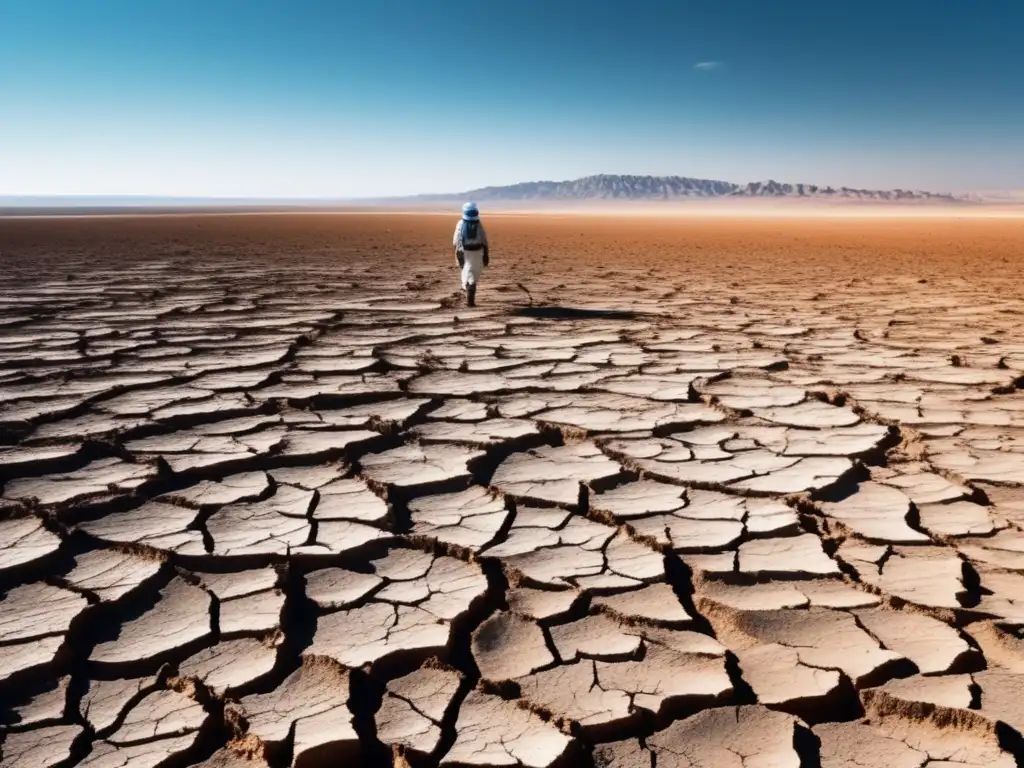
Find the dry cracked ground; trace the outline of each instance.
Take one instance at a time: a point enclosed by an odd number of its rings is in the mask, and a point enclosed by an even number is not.
[[[795,286],[779,278],[746,285],[653,274],[645,265],[581,266],[575,274],[495,265],[472,311],[452,295],[453,267],[437,257],[393,285],[382,284],[373,261],[248,262],[214,254],[104,262],[69,259],[58,271],[26,265],[0,281],[0,705],[1,768],[412,766],[605,766],[609,768],[946,768],[1018,765],[1024,756],[1024,343],[1020,295],[995,295],[969,281],[877,276]]]

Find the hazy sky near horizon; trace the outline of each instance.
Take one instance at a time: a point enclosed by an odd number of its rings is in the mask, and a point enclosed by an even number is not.
[[[742,182],[763,179],[878,188],[911,187],[937,191],[1024,188],[1024,2],[1014,0],[670,0],[635,3],[618,0],[324,0],[0,0],[0,195],[101,194],[348,197],[457,191],[537,179],[569,179],[596,173],[682,175]]]

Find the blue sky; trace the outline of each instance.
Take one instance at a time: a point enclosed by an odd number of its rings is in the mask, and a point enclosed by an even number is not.
[[[670,0],[639,3],[622,0],[334,0],[0,0],[0,194],[132,194],[242,196],[363,196],[454,191],[534,179],[566,179],[596,173],[678,174],[744,182],[768,178],[824,184],[950,190],[1024,188],[1024,2],[1017,0]]]

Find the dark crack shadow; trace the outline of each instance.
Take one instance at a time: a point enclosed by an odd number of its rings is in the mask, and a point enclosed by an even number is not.
[[[810,729],[797,725],[794,729],[793,746],[799,757],[800,763],[800,768],[822,768],[820,750],[821,744],[820,740]]]
[[[995,726],[995,731],[998,743],[1000,748],[1014,756],[1017,766],[1024,766],[1024,736],[1015,728],[999,720]]]
[[[784,706],[770,707],[795,715],[811,725],[827,722],[845,722],[857,720],[865,715],[863,710],[857,688],[846,674],[839,670],[839,685],[826,695],[793,700]]]
[[[392,750],[377,739],[375,716],[381,706],[385,691],[385,685],[363,670],[352,670],[349,675],[350,685],[350,693],[349,708],[353,715],[352,724],[359,737],[360,749],[358,765],[370,768],[389,768],[392,764]],[[324,755],[322,759],[310,762],[310,766],[332,766],[345,764],[340,760],[328,760],[329,755]]]

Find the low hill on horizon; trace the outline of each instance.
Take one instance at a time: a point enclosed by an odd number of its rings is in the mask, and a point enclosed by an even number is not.
[[[876,190],[788,183],[771,180],[738,184],[726,181],[676,176],[645,176],[600,174],[567,181],[533,181],[504,186],[490,186],[454,194],[417,195],[406,199],[427,201],[461,199],[481,201],[578,200],[633,200],[650,201],[695,198],[764,198],[847,199],[856,200],[958,202],[964,199],[953,194],[904,189]]]
[[[964,206],[994,205],[1002,207],[1024,205],[1024,190],[973,190],[944,193],[906,189],[879,190],[780,182],[771,180],[739,184],[727,181],[676,176],[649,176],[600,174],[567,181],[533,181],[501,186],[489,186],[455,193],[360,197],[223,197],[150,195],[144,194],[100,195],[0,195],[0,216],[62,213],[100,213],[112,211],[188,211],[223,210],[284,212],[315,209],[324,210],[352,207],[410,205],[416,207],[450,206],[470,200],[508,206],[545,207],[556,204],[578,207],[593,203],[720,201],[740,200],[770,202],[774,201],[912,203],[954,204]]]

